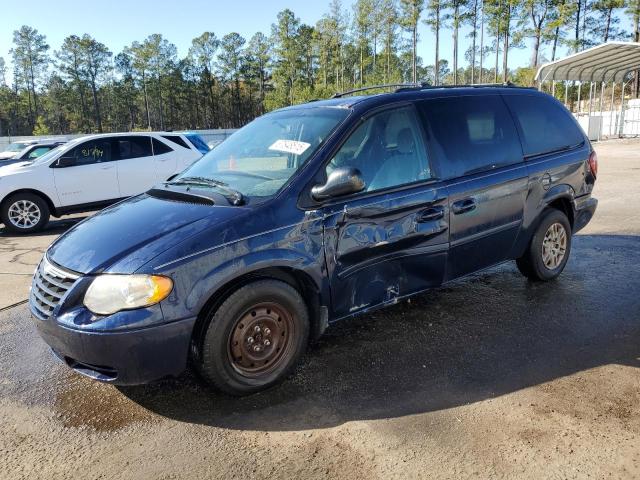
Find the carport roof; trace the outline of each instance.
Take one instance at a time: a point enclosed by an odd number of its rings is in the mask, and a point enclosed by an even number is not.
[[[616,41],[602,44],[543,65],[537,70],[536,81],[559,80],[570,80],[586,82],[595,81],[610,81],[621,82],[629,72],[640,69],[640,43],[634,42],[620,42]]]

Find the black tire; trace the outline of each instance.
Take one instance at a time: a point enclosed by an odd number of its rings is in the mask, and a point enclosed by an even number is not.
[[[308,310],[303,299],[296,289],[283,282],[275,280],[260,280],[242,287],[229,296],[218,309],[209,313],[208,324],[205,328],[204,336],[193,363],[202,378],[220,391],[236,396],[248,395],[268,388],[282,381],[293,369],[305,351],[308,342],[309,330]],[[257,353],[253,349],[259,347],[265,350]]]
[[[569,258],[571,249],[572,237],[571,226],[567,217],[563,212],[555,209],[549,209],[544,212],[540,222],[536,230],[524,255],[516,260],[517,267],[522,274],[532,280],[537,281],[548,281],[554,279],[560,275],[564,269]],[[566,238],[566,246],[561,261],[555,266],[552,262],[552,267],[546,265],[543,256],[543,242],[549,229],[556,224],[562,225]]]
[[[25,192],[12,195],[3,202],[0,212],[0,217],[6,229],[12,232],[25,234],[37,232],[43,229],[49,221],[50,215],[50,211],[46,201],[40,195]],[[35,224],[21,227],[13,222],[10,218],[10,208],[20,202],[25,202],[25,204],[33,207],[28,211],[37,212],[39,218]]]

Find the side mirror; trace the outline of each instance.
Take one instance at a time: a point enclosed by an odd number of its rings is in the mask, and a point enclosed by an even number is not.
[[[365,183],[361,176],[361,172],[358,169],[349,167],[339,167],[332,171],[328,176],[326,183],[322,185],[316,185],[312,188],[311,193],[312,197],[316,200],[324,200],[328,198],[359,192],[365,189]]]
[[[75,165],[75,157],[67,156],[63,156],[58,159],[55,163],[55,167],[59,168],[63,168],[70,167]]]

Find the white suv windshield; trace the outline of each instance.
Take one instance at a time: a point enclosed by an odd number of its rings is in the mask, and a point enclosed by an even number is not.
[[[34,159],[32,159],[33,164],[37,165],[42,164],[47,162],[55,156],[59,152],[64,148],[64,145],[60,145],[50,150],[44,154]]]
[[[7,152],[19,152],[24,149],[27,145],[26,143],[22,143],[17,142],[17,143],[10,143],[4,151]]]
[[[248,124],[212,150],[181,174],[177,181],[186,181],[190,178],[215,180],[223,187],[237,191],[246,196],[266,197],[275,194],[285,183],[311,156],[336,127],[347,117],[349,110],[329,107],[317,107],[286,110],[265,115]]]

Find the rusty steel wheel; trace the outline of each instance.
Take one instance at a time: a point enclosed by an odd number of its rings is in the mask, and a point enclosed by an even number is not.
[[[261,303],[252,307],[237,319],[231,333],[228,348],[229,361],[235,370],[242,375],[248,377],[258,377],[262,375],[267,375],[278,368],[292,353],[290,338],[295,335],[295,325],[291,314],[284,306],[274,303]]]
[[[290,284],[274,279],[262,279],[243,286],[227,297],[221,305],[208,313],[208,321],[201,344],[194,338],[193,363],[201,377],[220,390],[233,395],[247,395],[269,388],[284,379],[293,369],[305,351],[308,340],[310,327],[308,308],[299,291]]]

